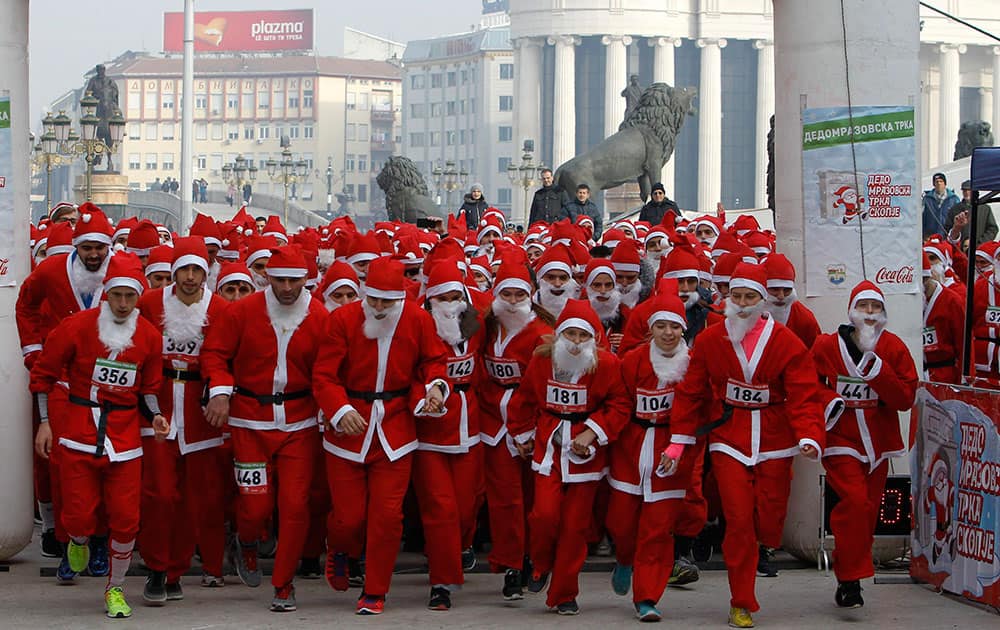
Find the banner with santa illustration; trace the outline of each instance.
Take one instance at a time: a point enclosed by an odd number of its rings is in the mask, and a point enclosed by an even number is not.
[[[918,289],[919,269],[914,269],[919,256],[913,245],[918,236],[921,202],[918,188],[913,107],[844,107],[807,109],[802,112],[802,154],[806,291],[808,296],[847,296],[858,282],[866,278],[876,283],[885,294],[915,293]]]
[[[911,453],[912,541],[911,576],[946,591],[996,607],[1000,605],[1000,551],[997,547],[1000,528],[1000,392],[923,383],[918,393],[913,418],[919,418],[914,447]]]

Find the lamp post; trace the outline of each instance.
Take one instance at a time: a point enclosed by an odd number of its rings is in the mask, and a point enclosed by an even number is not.
[[[84,156],[86,163],[85,179],[86,185],[86,201],[92,200],[92,188],[93,162],[98,155],[105,154],[109,156],[117,151],[124,133],[125,121],[120,110],[116,108],[107,123],[111,141],[110,145],[96,135],[101,121],[96,114],[99,101],[88,91],[79,103],[83,113],[79,121],[80,136],[71,127],[72,121],[63,111],[51,121],[52,132],[58,145],[59,153],[70,156]],[[45,138],[43,133],[43,143]]]
[[[513,185],[522,187],[524,196],[523,216],[522,221],[527,224],[529,190],[536,185],[536,177],[544,167],[541,165],[534,165],[530,142],[526,140],[520,165],[511,162],[507,168],[507,174],[510,181]]]
[[[451,193],[465,186],[468,179],[468,172],[463,168],[457,171],[454,160],[447,160],[443,167],[439,164],[432,172],[436,187],[439,191],[442,190],[446,192],[446,204],[451,211]]]
[[[43,120],[43,133],[33,147],[33,163],[39,170],[44,168],[46,175],[46,192],[45,201],[47,212],[51,207],[51,172],[55,167],[64,165],[69,163],[69,159],[60,152],[60,145],[55,132],[55,118],[49,112]]]
[[[327,219],[332,219],[333,184],[333,162],[332,157],[328,157],[327,167],[325,172],[326,174],[327,192],[326,203]]]
[[[258,168],[252,165],[248,166],[247,161],[242,155],[237,155],[232,164],[227,164],[223,165],[221,170],[223,179],[227,186],[231,184],[235,186],[238,195],[243,199],[243,188],[246,183],[255,181],[257,176]]]
[[[282,151],[280,162],[270,159],[265,162],[268,177],[274,182],[283,184],[283,203],[284,225],[288,226],[288,191],[290,186],[295,183],[307,181],[309,174],[309,164],[304,160],[292,160],[292,153],[289,146],[285,146]]]

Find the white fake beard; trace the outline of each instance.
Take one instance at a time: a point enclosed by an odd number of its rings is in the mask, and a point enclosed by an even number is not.
[[[365,300],[362,304],[365,320],[363,326],[363,333],[366,338],[374,340],[386,338],[392,335],[401,316],[403,305],[402,300],[398,301],[392,306],[383,310],[380,314]],[[376,318],[379,315],[385,315],[380,319]]]
[[[592,307],[598,316],[602,323],[612,320],[618,315],[618,310],[623,301],[623,297],[618,288],[616,288],[607,293],[590,295],[589,300]],[[602,301],[598,297],[606,297],[609,299]]]
[[[569,299],[573,298],[579,287],[575,280],[571,279],[559,289],[563,291],[561,295],[556,295],[552,294],[554,287],[547,281],[539,279],[538,300],[540,305],[555,317],[559,316]]]
[[[206,285],[212,288],[216,287],[221,271],[221,263],[217,260],[210,264],[208,274],[207,273]]]
[[[431,298],[431,314],[435,322],[438,335],[445,343],[453,346],[464,340],[461,330],[461,315],[468,309],[468,304],[463,300],[448,302],[442,302]]]
[[[527,298],[515,304],[511,304],[504,300],[498,296],[494,300],[492,306],[492,311],[494,315],[509,335],[514,335],[521,331],[535,316],[532,310],[532,305],[531,300]]]
[[[940,262],[933,264],[931,266],[932,277],[936,273],[938,277],[944,278],[946,271],[944,264]]]
[[[269,287],[269,282],[266,276],[251,270],[251,277],[254,286],[257,291],[263,291]]]
[[[726,320],[725,324],[730,338],[737,342],[741,342],[748,332],[755,327],[766,309],[766,302],[762,300],[755,305],[751,307],[741,308],[731,301],[727,301],[725,310]],[[745,314],[749,315],[745,317],[740,316]]]
[[[850,319],[857,332],[857,346],[864,352],[873,351],[882,332],[885,328],[887,321],[887,316],[885,312],[870,315],[854,309],[850,314]],[[875,324],[871,325],[866,322],[865,319],[872,319],[877,320]]]
[[[175,293],[170,293],[164,301],[163,327],[165,335],[180,345],[199,339],[202,335],[203,328],[207,322],[207,309],[212,295],[207,291],[203,291],[202,299],[189,306],[180,301]],[[169,292],[169,287],[164,290]]]
[[[324,305],[328,312],[332,312],[343,305],[335,301],[328,296],[324,298]]]
[[[775,297],[769,294],[765,298],[767,305],[767,309],[773,319],[782,324],[786,324],[788,320],[793,303],[797,300],[797,295],[794,288],[789,296],[783,300],[783,304],[778,305]]]
[[[99,296],[110,260],[110,253],[104,260],[99,270],[92,272],[87,270],[82,260],[78,255],[71,266],[72,282],[74,287],[78,294],[83,295],[88,295]]]
[[[627,285],[617,284],[616,287],[621,295],[621,303],[630,308],[634,308],[638,303],[643,286],[641,280],[637,279],[634,283]]]
[[[701,241],[703,245],[709,249],[713,248],[718,238],[717,234]]]
[[[304,288],[297,299],[292,305],[285,305],[280,303],[270,287],[264,290],[267,312],[272,326],[285,332],[296,330],[308,314],[312,296]]]
[[[597,357],[596,352],[596,341],[592,338],[585,342],[575,343],[560,335],[554,343],[552,359],[555,372],[557,379],[564,378],[568,380],[575,380],[584,374],[596,364]]]
[[[697,305],[700,298],[700,294],[696,290],[689,293],[682,292],[678,294],[680,298],[684,304],[686,310],[690,309]]]
[[[475,253],[475,257],[482,256],[486,256],[492,261],[495,248],[492,241],[488,244],[479,246]]]
[[[100,312],[98,316],[98,338],[109,351],[119,353],[133,346],[133,337],[135,333],[139,314],[138,309],[134,309],[122,322],[116,319],[108,303],[103,301],[100,306]]]
[[[318,253],[317,264],[320,271],[324,272],[332,265],[336,258],[336,252],[332,249],[320,249]]]
[[[482,281],[476,283],[479,290],[485,292],[489,290],[490,288],[490,282],[488,281]]]
[[[669,384],[680,382],[684,377],[690,361],[688,348],[685,340],[681,339],[671,355],[666,355],[656,346],[655,342],[650,342],[650,359],[653,370],[658,379],[662,380]]]

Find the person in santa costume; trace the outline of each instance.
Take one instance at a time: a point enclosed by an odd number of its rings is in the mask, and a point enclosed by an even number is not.
[[[328,268],[314,294],[317,299],[321,299],[328,311],[333,311],[342,306],[359,300],[360,286],[358,277],[353,267],[343,261],[334,261]]]
[[[161,337],[153,325],[140,317],[136,306],[145,286],[141,265],[135,256],[122,253],[109,260],[103,288],[104,302],[64,319],[49,336],[31,372],[30,390],[37,395],[41,421],[35,440],[36,453],[47,459],[56,450],[64,502],[60,518],[69,538],[67,554],[71,570],[78,573],[87,568],[90,554],[89,539],[99,527],[98,513],[103,507],[110,532],[111,561],[105,593],[106,614],[113,619],[132,616],[122,591],[139,527],[142,454],[140,403],[158,439],[163,440],[171,428],[158,407],[157,395],[162,380]],[[55,435],[50,426],[48,398],[62,379],[68,383],[68,402],[58,408],[60,429]]]
[[[139,541],[145,563],[150,570],[143,596],[146,602],[155,605],[184,598],[179,579],[189,568],[196,543],[200,549],[203,587],[223,586],[222,566],[225,540],[223,503],[224,499],[224,478],[219,476],[220,464],[219,446],[223,443],[221,428],[209,425],[204,416],[202,398],[206,384],[200,370],[201,347],[210,329],[220,318],[227,305],[226,301],[205,288],[208,271],[208,254],[203,240],[197,237],[183,237],[174,241],[172,270],[173,283],[167,287],[146,292],[138,303],[139,312],[163,335],[164,378],[159,397],[163,413],[170,423],[171,429],[166,441],[156,442],[151,429],[143,429],[144,456],[140,535]]]
[[[634,308],[639,302],[648,298],[651,289],[650,284],[655,270],[643,264],[641,252],[641,244],[635,240],[626,239],[613,249],[610,259],[615,271],[616,286],[622,297],[622,303],[630,309]]]
[[[992,261],[993,273],[979,276],[974,285],[973,324],[973,353],[976,376],[985,384],[992,387],[1000,387],[1000,273],[1000,247],[994,251]]]
[[[622,377],[618,358],[602,348],[603,329],[597,316],[586,300],[570,300],[557,321],[554,340],[546,342],[535,351],[511,404],[507,427],[523,457],[531,456],[534,474],[534,500],[529,518],[531,559],[533,571],[527,587],[532,592],[541,592],[552,575],[545,604],[563,615],[578,615],[579,574],[587,555],[587,539],[599,482],[605,476],[608,444],[614,440],[627,420],[631,407]]]
[[[336,591],[348,590],[348,558],[360,558],[363,551],[366,561],[365,585],[355,611],[363,615],[382,613],[402,535],[402,503],[409,484],[414,452],[418,445],[415,422],[431,422],[444,411],[451,389],[447,381],[446,348],[437,335],[426,334],[436,328],[430,314],[413,302],[406,300],[402,264],[389,257],[373,259],[367,266],[365,299],[342,307],[329,314],[320,341],[320,352],[313,368],[313,387],[327,426],[322,439],[326,454],[326,472],[333,506],[328,523],[326,579]]]
[[[924,379],[941,383],[961,384],[963,372],[962,362],[965,314],[965,302],[952,292],[945,289],[926,252],[923,252],[923,327],[922,340],[924,356]]]
[[[612,489],[608,510],[607,526],[615,542],[616,564],[612,574],[612,586],[616,594],[624,596],[632,589],[636,616],[642,621],[658,621],[662,616],[656,605],[663,593],[673,572],[673,529],[682,513],[679,508],[689,488],[696,457],[693,451],[688,452],[674,469],[666,469],[662,452],[670,446],[670,418],[675,386],[684,378],[689,360],[688,349],[683,334],[686,324],[684,305],[676,295],[662,294],[652,298],[653,309],[647,321],[651,332],[651,340],[627,353],[622,360],[623,379],[633,405],[630,419],[610,448],[609,482]]]
[[[573,259],[568,248],[564,245],[553,245],[537,260],[535,269],[538,280],[538,288],[534,297],[535,302],[557,318],[568,300],[576,298],[580,288],[573,276]]]
[[[766,274],[761,266],[742,263],[732,273],[724,325],[709,326],[698,338],[686,377],[677,388],[671,419],[671,445],[693,445],[698,434],[708,434],[711,462],[721,495],[727,526],[722,548],[731,592],[729,623],[735,627],[753,627],[751,613],[760,609],[753,589],[761,548],[780,547],[790,488],[792,458],[800,453],[814,459],[820,456],[825,439],[822,413],[816,400],[817,386],[815,367],[806,348],[793,332],[766,315]],[[678,458],[676,449],[668,457],[668,468]]]
[[[870,281],[862,281],[852,291],[848,311],[850,323],[840,326],[837,332],[819,336],[811,351],[821,383],[820,401],[825,404],[827,434],[823,462],[830,485],[840,499],[831,514],[830,521],[835,541],[834,569],[838,582],[835,598],[837,606],[855,608],[863,605],[860,581],[874,575],[871,551],[879,508],[888,472],[888,460],[906,453],[900,430],[899,413],[912,409],[919,379],[909,351],[901,339],[886,329],[885,299],[880,289]]]
[[[430,573],[431,593],[428,607],[433,610],[447,610],[451,606],[451,589],[464,582],[463,572],[474,568],[476,561],[472,546],[477,514],[484,488],[478,400],[470,389],[482,382],[482,346],[485,335],[484,319],[474,307],[457,260],[442,260],[431,268],[425,295],[425,305],[433,318],[437,334],[447,348],[447,374],[453,392],[445,402],[446,412],[436,419],[416,422],[418,445],[413,464],[413,486],[419,506]]]
[[[611,351],[616,354],[623,338],[623,334],[631,309],[624,304],[620,288],[616,285],[615,268],[609,260],[594,258],[587,264],[584,281],[586,296],[601,322],[604,336]]]
[[[72,231],[72,248],[67,254],[52,253],[32,271],[21,286],[15,306],[15,316],[25,368],[30,370],[37,359],[52,329],[70,315],[99,305],[102,287],[110,259],[112,227],[104,213],[95,205],[88,202],[79,207],[79,219]],[[39,494],[39,511],[43,521],[43,546],[47,556],[63,555],[57,573],[57,581],[70,584],[77,574],[70,569],[66,548],[68,538],[60,517],[62,498],[58,469],[60,457],[58,450],[48,462],[39,461],[35,469],[36,485],[43,489]],[[108,571],[107,538],[102,531],[91,538],[90,565],[87,570],[91,575],[106,576]],[[50,427],[56,441],[61,436],[63,408],[67,403],[68,389],[61,383],[50,393],[49,402],[54,422]],[[37,409],[32,423],[38,422]]]
[[[264,537],[277,500],[278,508],[278,541],[271,583],[275,590],[270,609],[282,613],[296,609],[293,579],[302,552],[309,524],[309,490],[318,453],[317,405],[312,395],[312,367],[315,362],[326,310],[304,289],[308,265],[297,248],[287,246],[271,250],[267,265],[268,288],[228,306],[218,324],[210,327],[201,352],[201,372],[209,381],[209,401],[205,412],[207,421],[217,428],[228,422],[232,438],[235,477],[239,490],[235,552],[238,576],[247,586],[256,587],[262,582],[258,561],[258,544]]]
[[[254,292],[252,273],[247,267],[245,263],[239,262],[228,262],[221,265],[216,293],[227,302],[234,302],[247,297]]]
[[[221,268],[221,263],[217,258],[218,253],[222,247],[222,234],[217,223],[209,216],[197,213],[189,231],[189,235],[201,237],[204,241],[209,255],[209,269],[207,285],[211,291],[215,290]]]
[[[522,377],[535,350],[543,341],[543,336],[552,332],[553,318],[548,312],[532,302],[531,295],[534,288],[528,267],[523,261],[512,260],[502,262],[497,272],[483,353],[483,360],[486,376],[479,390],[481,439],[483,443],[487,504],[492,545],[488,559],[492,572],[504,572],[503,598],[507,601],[523,600],[523,583],[528,576],[522,574],[526,562],[526,500],[530,495],[531,471],[519,454],[507,429],[511,400],[522,382]]]
[[[774,320],[786,326],[794,332],[807,348],[811,348],[817,336],[821,334],[821,330],[814,314],[803,304],[799,301],[795,288],[796,272],[790,260],[784,254],[775,253],[767,255],[762,264],[767,277],[766,287],[768,292],[766,297],[767,311]]]

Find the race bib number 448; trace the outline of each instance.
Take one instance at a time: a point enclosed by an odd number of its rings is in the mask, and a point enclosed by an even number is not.
[[[136,385],[137,367],[135,364],[121,362],[105,359],[97,359],[95,363],[92,379],[95,384],[111,388],[131,389]]]
[[[236,462],[234,466],[236,482],[242,494],[266,494],[268,485],[266,463],[244,463]]]

